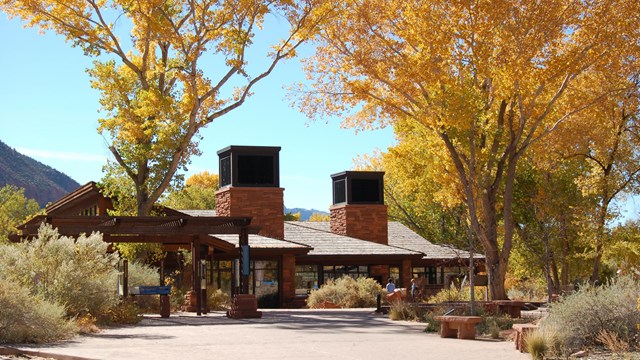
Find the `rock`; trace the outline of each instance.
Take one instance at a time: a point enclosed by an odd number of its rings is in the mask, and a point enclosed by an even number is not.
[[[589,352],[585,350],[581,350],[583,351],[579,351],[570,355],[570,358],[581,358],[585,357],[589,355]]]

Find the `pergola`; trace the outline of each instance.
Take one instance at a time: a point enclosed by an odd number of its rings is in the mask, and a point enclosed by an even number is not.
[[[199,265],[204,255],[208,254],[209,247],[225,252],[230,252],[236,250],[234,245],[211,236],[218,234],[235,234],[239,235],[241,273],[240,282],[240,290],[242,294],[249,294],[249,253],[248,234],[257,234],[260,228],[256,226],[251,226],[251,217],[201,217],[179,216],[52,216],[40,215],[17,228],[22,231],[22,236],[15,235],[10,237],[13,241],[36,236],[39,228],[44,223],[49,224],[64,236],[74,236],[96,232],[102,233],[104,241],[110,243],[157,243],[190,246],[192,251],[192,287],[196,294],[196,312],[200,316],[203,306],[203,293],[199,282],[203,274]]]

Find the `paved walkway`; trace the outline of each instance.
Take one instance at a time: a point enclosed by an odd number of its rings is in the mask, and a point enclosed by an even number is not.
[[[516,351],[512,341],[442,339],[436,334],[424,333],[425,324],[391,320],[370,310],[264,310],[262,319],[235,320],[226,318],[222,312],[216,312],[200,317],[184,313],[172,314],[171,318],[165,319],[152,315],[148,316],[138,325],[107,329],[95,335],[81,336],[54,346],[38,347],[21,345],[20,349],[97,359],[182,359],[186,360],[209,359],[249,359],[272,360],[302,359],[309,360],[397,359],[404,358],[465,360],[478,359],[504,360],[530,359],[529,354],[522,354]]]

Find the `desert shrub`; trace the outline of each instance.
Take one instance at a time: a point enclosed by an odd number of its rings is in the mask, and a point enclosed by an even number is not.
[[[47,301],[38,296],[32,296],[27,289],[12,281],[0,281],[0,343],[43,343],[57,341],[72,337],[76,331],[75,323],[65,318],[65,309],[61,306]]]
[[[463,287],[462,290],[459,287],[451,287],[442,289],[435,295],[431,297],[426,300],[430,303],[439,303],[450,302],[469,301],[470,299],[470,287]],[[475,300],[479,300],[484,299],[485,295],[483,289],[479,287],[475,287],[474,292]]]
[[[561,330],[563,341],[562,347],[565,354],[590,346],[599,344],[597,335],[604,331],[619,340],[631,344],[638,333],[636,324],[640,322],[640,312],[636,306],[636,300],[640,294],[640,282],[629,277],[620,277],[609,284],[598,287],[584,286],[575,293],[567,297],[561,302],[551,305],[549,316],[541,324],[541,328],[544,333],[548,328]]]
[[[74,319],[78,330],[78,333],[83,334],[91,334],[99,332],[100,330],[96,325],[97,321],[96,317],[90,314],[86,314]]]
[[[389,313],[389,318],[392,320],[398,320],[419,321],[422,319],[422,315],[423,311],[415,304],[406,303],[404,302],[399,301],[391,303]]]
[[[129,263],[128,268],[129,279],[128,277],[128,283],[130,287],[137,286],[154,286],[158,285],[160,280],[158,268],[134,261]],[[147,295],[143,296],[136,296],[135,300],[139,308],[143,312],[156,312],[159,308],[159,304],[160,300],[158,295]]]
[[[536,330],[528,333],[527,334],[525,339],[527,351],[531,354],[532,358],[536,360],[540,360],[544,359],[545,354],[548,349],[547,341],[544,335],[540,331]]]
[[[427,332],[438,332],[440,328],[440,323],[435,318],[435,316],[437,316],[436,312],[431,311],[427,311],[423,316],[423,321],[427,322],[427,326],[424,331]]]
[[[191,288],[185,287],[178,287],[172,285],[170,296],[170,307],[172,311],[176,311],[180,310],[185,301],[185,296],[190,289]]]
[[[608,349],[615,353],[624,353],[630,350],[630,344],[623,340],[618,338],[617,334],[606,330],[602,330],[596,337],[597,341],[604,345]]]
[[[499,334],[501,330],[507,330],[512,328],[514,321],[510,316],[506,315],[498,316],[500,315],[487,314],[482,315],[482,320],[476,327],[478,332],[482,334],[488,334],[495,339],[499,338]]]
[[[220,289],[217,289],[208,293],[208,297],[207,302],[210,310],[214,311],[221,310],[225,310],[229,308],[231,304],[231,300],[229,295]]]
[[[136,324],[142,320],[141,312],[142,312],[138,305],[130,299],[126,299],[126,300],[118,302],[100,316],[99,322],[105,324]]]
[[[356,280],[348,276],[344,276],[334,280],[329,280],[318,289],[311,292],[307,300],[307,305],[312,309],[325,301],[329,301],[344,308],[376,307],[376,296],[382,292],[382,286],[373,279],[361,277]]]
[[[548,295],[546,285],[542,280],[535,278],[531,278],[524,280],[520,280],[512,284],[507,290],[507,295],[509,299],[523,301],[546,301]]]
[[[29,289],[31,295],[38,295],[48,301],[63,305],[68,316],[72,317],[88,313],[97,315],[106,311],[112,306],[116,298],[115,269],[116,255],[106,253],[108,244],[103,242],[101,234],[81,235],[75,241],[73,238],[61,236],[50,225],[43,225],[39,230],[37,239],[16,244],[0,246],[0,274],[6,280],[13,281]]]

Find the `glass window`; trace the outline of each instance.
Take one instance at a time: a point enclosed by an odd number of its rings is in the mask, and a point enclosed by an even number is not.
[[[313,290],[318,289],[318,267],[311,265],[297,265],[296,270],[295,277],[296,289],[295,291],[296,295],[304,295],[308,294]]]
[[[438,272],[436,267],[412,267],[412,277],[417,278],[423,278],[427,281],[423,284],[434,285],[439,284],[438,277]]]
[[[343,276],[349,276],[355,279],[359,277],[369,277],[368,266],[342,265],[338,265],[334,266],[323,266],[324,279],[325,283],[328,279],[335,279],[339,278]]]
[[[259,260],[251,262],[251,270],[249,278],[250,287],[249,292],[256,295],[259,307],[268,308],[279,307],[278,276],[278,261],[269,261]]]
[[[390,266],[389,269],[389,277],[393,279],[396,285],[396,287],[403,287],[401,280],[400,272],[400,268],[396,266]],[[384,284],[386,284],[388,279],[384,279]]]
[[[212,289],[220,289],[227,294],[231,294],[232,284],[232,280],[231,261],[214,261],[212,269],[212,282],[213,280]]]

